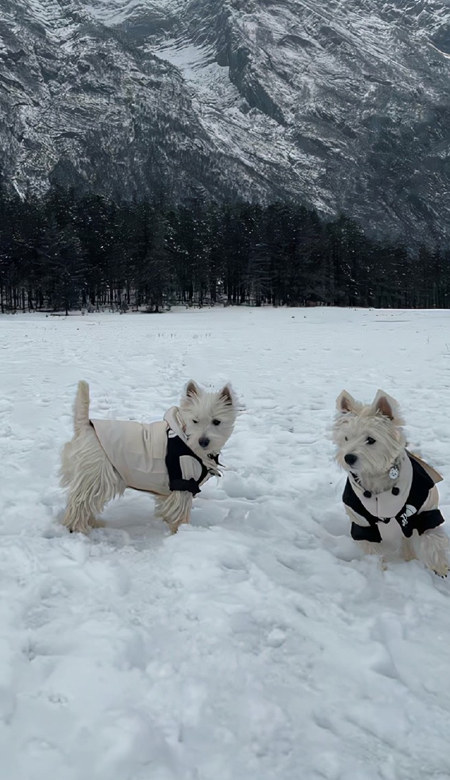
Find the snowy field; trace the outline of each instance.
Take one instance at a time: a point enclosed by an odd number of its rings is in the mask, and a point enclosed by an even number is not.
[[[450,585],[415,563],[393,562],[383,571],[377,558],[361,556],[350,538],[340,498],[345,479],[334,464],[329,435],[336,395],[345,387],[357,398],[371,400],[379,386],[399,399],[404,410],[410,444],[445,475],[441,490],[443,512],[450,520],[450,312],[225,309],[175,312],[163,315],[96,315],[56,318],[28,314],[0,318],[0,775],[5,780],[446,780],[450,778]],[[106,528],[94,531],[90,538],[69,534],[58,523],[65,501],[57,483],[58,450],[71,433],[71,407],[78,378],[91,382],[92,414],[152,421],[177,401],[184,382],[190,378],[217,385],[230,378],[245,407],[221,459],[230,467],[221,481],[211,480],[194,503],[192,524],[173,536],[154,516],[150,497],[131,492],[105,509]]]

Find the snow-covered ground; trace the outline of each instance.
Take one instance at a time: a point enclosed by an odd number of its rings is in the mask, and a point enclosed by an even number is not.
[[[411,446],[443,472],[442,509],[450,520],[450,312],[228,309],[174,312],[163,316],[106,314],[63,318],[27,315],[0,318],[0,775],[7,780],[360,780],[449,780],[450,768],[450,585],[415,563],[392,562],[384,572],[375,557],[361,557],[350,538],[340,498],[344,477],[334,464],[328,434],[336,396],[344,386],[356,397],[370,400],[379,386],[399,398],[405,414]],[[222,458],[230,468],[218,485],[212,479],[194,502],[192,524],[171,538],[165,526],[154,518],[151,498],[131,492],[105,510],[106,527],[87,538],[69,534],[57,523],[65,502],[57,483],[58,450],[71,433],[71,407],[77,379],[90,381],[93,414],[152,420],[177,401],[183,383],[191,377],[215,385],[231,378],[245,407]]]

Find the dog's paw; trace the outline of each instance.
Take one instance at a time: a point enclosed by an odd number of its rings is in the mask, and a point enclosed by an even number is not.
[[[98,519],[91,519],[89,522],[90,527],[93,529],[100,528],[104,528],[105,524],[102,520]]]
[[[434,573],[441,577],[442,578],[447,578],[449,572],[449,568],[448,565],[443,565],[433,569]]]
[[[189,519],[184,519],[173,523],[169,523],[169,527],[172,534],[176,534],[180,526],[184,524],[189,524]]]

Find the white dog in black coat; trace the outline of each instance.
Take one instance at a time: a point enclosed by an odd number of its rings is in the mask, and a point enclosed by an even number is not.
[[[369,553],[383,553],[386,540],[397,542],[406,560],[417,558],[427,567],[441,576],[447,576],[449,566],[448,557],[449,540],[442,528],[444,519],[439,509],[439,496],[435,483],[441,480],[440,475],[420,459],[407,451],[403,428],[404,424],[396,401],[380,389],[371,405],[363,405],[344,390],[338,397],[333,436],[337,448],[336,459],[348,476],[343,498],[346,511],[352,523],[351,535]],[[398,529],[393,535],[392,528]]]

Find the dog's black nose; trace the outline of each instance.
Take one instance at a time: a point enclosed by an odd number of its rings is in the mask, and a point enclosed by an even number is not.
[[[202,448],[207,448],[210,442],[210,441],[208,438],[204,437],[203,437],[199,439],[199,443]]]
[[[344,459],[346,463],[350,466],[354,465],[355,464],[357,460],[357,456],[353,454],[350,453],[350,454],[345,455]]]

